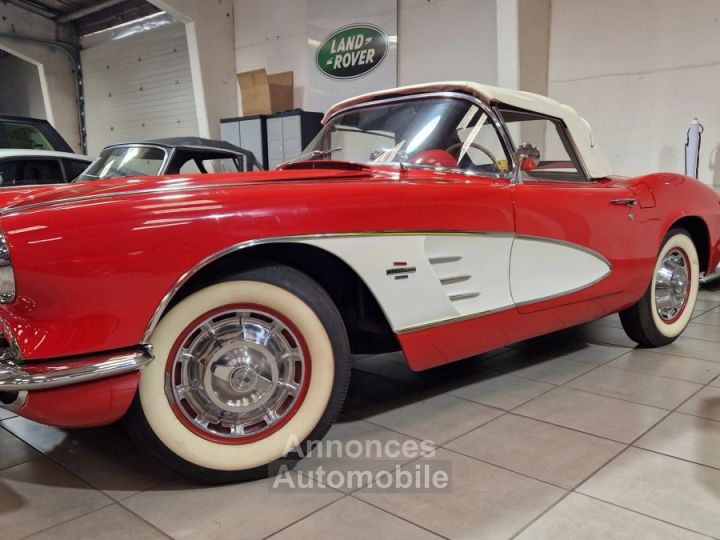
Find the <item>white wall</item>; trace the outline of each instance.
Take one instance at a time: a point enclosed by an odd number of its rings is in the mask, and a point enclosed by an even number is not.
[[[39,75],[37,66],[14,56],[10,55],[0,58],[0,78],[3,82],[0,86],[0,113],[11,114],[39,118],[46,118],[46,115]]]
[[[705,126],[701,147],[699,177],[706,183],[720,185],[720,3],[716,0],[697,0],[682,2],[675,0],[632,1],[620,0],[552,0],[549,64],[549,94],[573,106],[588,119],[612,165],[620,174],[633,175],[660,170],[684,172],[684,146],[689,123],[696,115]]]
[[[398,19],[399,34],[398,55],[398,81],[399,85],[450,79],[471,79],[490,84],[497,84],[497,48],[495,0],[399,0]],[[238,72],[264,68],[271,73],[289,70],[294,72],[295,106],[304,107],[306,100],[307,72],[306,0],[234,0],[236,67]]]

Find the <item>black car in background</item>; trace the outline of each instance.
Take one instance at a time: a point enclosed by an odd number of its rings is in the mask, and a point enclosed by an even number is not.
[[[139,143],[125,143],[108,146],[101,151],[99,156],[85,172],[78,177],[76,181],[83,181],[118,177],[208,173],[215,172],[238,172],[258,170],[262,168],[252,152],[238,147],[227,142],[196,137],[178,137],[144,141]]]
[[[24,149],[58,151],[72,153],[72,149],[62,137],[47,120],[17,116],[0,114],[0,149]]]

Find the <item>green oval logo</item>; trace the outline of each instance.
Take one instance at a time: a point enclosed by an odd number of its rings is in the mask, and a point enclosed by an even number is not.
[[[377,67],[385,57],[388,49],[388,38],[379,28],[369,24],[361,24],[359,25],[350,25],[339,29],[332,33],[318,48],[316,56],[316,63],[321,72],[330,77],[340,79],[347,79],[359,77],[368,73]]]

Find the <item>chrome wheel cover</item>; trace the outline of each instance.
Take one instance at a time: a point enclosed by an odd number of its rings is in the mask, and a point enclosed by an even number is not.
[[[196,323],[182,335],[166,377],[166,391],[168,399],[196,431],[231,442],[266,432],[284,422],[302,395],[301,391],[307,380],[306,358],[297,335],[276,316],[261,310],[242,308],[218,312]]]
[[[685,308],[689,297],[691,276],[689,260],[685,252],[680,249],[673,249],[665,254],[657,270],[655,278],[655,307],[658,315],[663,322],[672,323],[681,315]]]

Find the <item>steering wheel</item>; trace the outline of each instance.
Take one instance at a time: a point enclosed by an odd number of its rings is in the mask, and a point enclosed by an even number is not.
[[[494,165],[496,166],[497,160],[494,154],[490,150],[483,146],[479,144],[475,143],[470,143],[469,146],[475,148],[479,150],[488,156]],[[453,155],[453,152],[461,148],[467,143],[459,142],[453,144],[445,150],[449,153]]]

